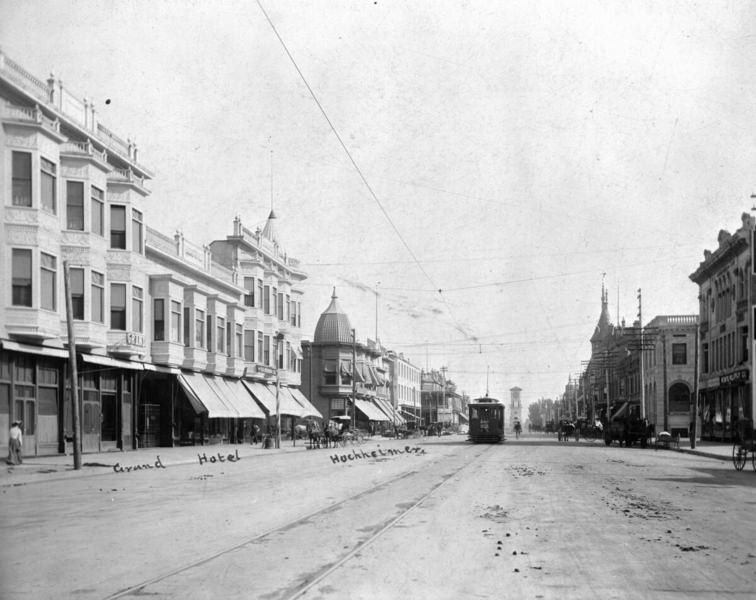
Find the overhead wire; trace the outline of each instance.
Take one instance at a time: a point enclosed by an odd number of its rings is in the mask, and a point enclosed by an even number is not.
[[[294,58],[262,4],[260,0],[256,0],[257,4],[288,57],[334,135],[371,196],[422,274],[438,292],[458,330],[465,330],[456,318],[441,290],[427,272],[379,199],[340,135]]]

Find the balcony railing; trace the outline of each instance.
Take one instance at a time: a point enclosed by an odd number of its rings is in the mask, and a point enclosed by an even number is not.
[[[63,116],[72,124],[77,126],[88,132],[111,152],[130,162],[136,169],[149,174],[137,161],[137,145],[130,140],[125,141],[99,122],[94,102],[78,95],[64,87],[63,82],[52,75],[45,81],[37,78],[7,56],[0,49],[0,74],[16,84],[35,99],[44,108],[54,111]],[[53,119],[48,119],[53,124]]]
[[[108,174],[108,178],[112,181],[123,181],[136,184],[138,186],[144,189],[145,178],[134,173],[131,168],[125,169],[121,169],[115,168]]]
[[[83,155],[96,158],[103,162],[107,162],[107,155],[106,151],[100,151],[89,141],[84,142],[68,141],[61,144],[61,153],[76,155]]]
[[[45,115],[38,106],[30,107],[19,106],[6,102],[3,111],[3,118],[18,121],[34,123],[43,126],[50,130],[60,134],[60,124],[57,119],[53,120]]]

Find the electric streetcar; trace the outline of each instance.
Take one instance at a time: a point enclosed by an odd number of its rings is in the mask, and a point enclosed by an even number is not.
[[[498,443],[504,440],[504,414],[505,408],[503,402],[487,396],[476,399],[469,403],[468,408],[469,419],[468,440],[474,443]]]

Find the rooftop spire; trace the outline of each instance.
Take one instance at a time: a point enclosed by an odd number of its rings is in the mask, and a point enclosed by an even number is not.
[[[262,233],[264,237],[276,243],[279,243],[277,232],[277,229],[274,222],[276,218],[277,218],[272,208],[271,210],[268,219],[263,229]]]

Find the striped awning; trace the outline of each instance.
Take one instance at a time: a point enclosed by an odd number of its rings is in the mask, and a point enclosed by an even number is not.
[[[225,392],[224,400],[231,403],[241,418],[265,418],[265,414],[252,397],[238,380],[220,377],[216,377],[209,380],[219,387],[222,394]]]
[[[186,393],[194,409],[199,413],[204,412],[208,412],[208,418],[237,418],[239,415],[234,408],[227,404],[215,389],[210,385],[205,377],[201,373],[183,372],[177,375],[177,380]]]
[[[358,399],[355,402],[357,409],[365,415],[369,421],[389,421],[388,417],[374,404],[368,401]]]
[[[276,388],[262,383],[242,380],[243,384],[264,407],[269,415],[276,415]],[[299,417],[303,415],[303,409],[290,393],[289,394],[285,386],[279,387],[278,402],[278,411],[280,414]]]
[[[303,408],[303,416],[306,417],[310,416],[314,417],[323,418],[322,414],[315,407],[304,395],[299,389],[291,387],[288,390],[294,398]]]

